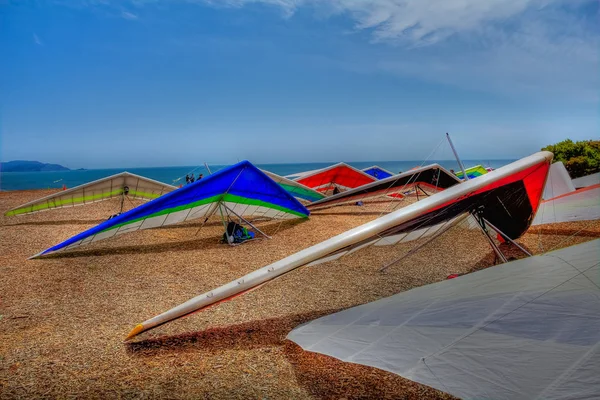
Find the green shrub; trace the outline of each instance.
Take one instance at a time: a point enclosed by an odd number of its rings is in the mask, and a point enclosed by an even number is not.
[[[600,140],[594,140],[573,142],[572,140],[568,139],[541,149],[554,153],[554,162],[562,161],[572,178],[576,178],[594,173],[600,171]]]

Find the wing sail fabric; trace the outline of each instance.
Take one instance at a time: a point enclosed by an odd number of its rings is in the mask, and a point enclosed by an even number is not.
[[[255,271],[245,276],[209,292],[198,296],[166,312],[137,325],[128,336],[128,340],[142,332],[246,292],[260,285],[297,268],[335,255],[340,252],[348,251],[371,244],[382,238],[407,233],[419,229],[435,226],[470,212],[478,211],[488,220],[511,238],[517,238],[528,228],[537,210],[552,157],[551,152],[539,152],[480,177],[455,186],[415,203],[301,251]]]
[[[600,219],[600,184],[581,189],[552,198],[541,203],[540,208],[533,222],[533,225],[567,222],[594,220]]]
[[[297,198],[311,202],[313,202],[324,198],[325,195],[315,190],[290,179],[281,176],[265,170],[262,170],[264,173],[277,183],[285,190],[293,196]]]
[[[583,244],[515,261],[464,276],[420,287],[323,317],[295,328],[287,337],[308,351],[320,353],[345,361],[379,368],[466,399],[600,399],[600,288],[597,281],[600,276],[600,239]]]
[[[418,185],[425,189],[433,191],[439,191],[455,185],[461,182],[458,178],[442,167],[437,164],[433,164],[415,169],[358,187],[329,197],[315,202],[307,207],[312,210],[329,207],[336,205],[363,200],[409,190]]]
[[[551,165],[543,195],[543,200],[547,200],[569,193],[573,192],[576,190],[568,172],[562,162],[556,162]]]
[[[147,178],[127,172],[123,172],[44,197],[40,199],[21,205],[5,213],[6,216],[19,215],[60,208],[77,206],[101,201],[120,196],[124,194],[131,198],[143,200],[151,200],[159,197],[178,188]]]
[[[596,185],[600,185],[600,172],[598,172],[593,174],[584,176],[582,177],[573,179],[572,182],[575,188],[578,189]]]
[[[297,182],[323,193],[330,193],[336,189],[343,190],[354,188],[373,182],[377,179],[364,172],[344,163],[340,163],[314,172],[309,174],[303,175],[296,179]]]
[[[480,165],[479,165],[468,168],[465,171],[470,180],[474,178],[485,174],[489,171],[484,167]],[[457,173],[456,171],[456,176],[462,179],[463,177],[463,173],[462,171],[458,171]]]
[[[154,228],[209,216],[215,212],[221,202],[240,216],[259,216],[279,219],[306,218],[309,212],[302,204],[248,161],[243,161],[235,165],[221,170],[209,176],[104,222],[63,242],[40,253],[34,257],[45,255],[54,252],[73,248],[125,233],[143,229]]]
[[[393,173],[380,167],[376,165],[369,167],[362,170],[364,172],[374,177],[379,180],[387,178],[394,175]]]

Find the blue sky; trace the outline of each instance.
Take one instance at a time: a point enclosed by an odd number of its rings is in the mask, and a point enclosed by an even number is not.
[[[423,160],[449,131],[464,159],[519,158],[566,137],[576,140],[600,137],[600,47],[599,2],[595,0],[222,0],[81,1],[67,0],[0,3],[0,143],[2,160],[27,159],[58,163],[74,168],[192,165],[204,163],[229,163],[246,158],[258,163],[383,160]],[[432,158],[448,159],[453,156],[445,143]]]

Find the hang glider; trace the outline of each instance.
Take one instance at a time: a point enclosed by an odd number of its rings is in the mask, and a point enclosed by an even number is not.
[[[277,183],[285,190],[293,196],[300,199],[312,202],[322,199],[326,196],[325,195],[315,190],[290,179],[281,176],[266,170],[262,170],[264,173]]]
[[[569,193],[574,192],[575,188],[568,172],[562,162],[556,162],[551,165],[543,195],[543,200],[548,200]]]
[[[364,172],[374,177],[379,180],[387,178],[394,175],[393,173],[380,167],[376,165],[369,167],[362,170]]]
[[[532,225],[537,225],[555,223],[594,220],[600,219],[600,184],[599,184],[561,195],[551,199],[542,202]]]
[[[178,188],[173,186],[134,174],[127,172],[123,172],[65,190],[27,203],[6,212],[5,215],[9,216],[27,214],[54,209],[68,207],[72,207],[106,200],[111,198],[127,196],[129,198],[143,200],[151,200],[157,198],[166,193],[173,191]]]
[[[285,177],[292,180],[296,180],[301,177],[307,175],[312,174],[318,172],[322,170],[322,168],[317,169],[299,172],[287,175]]]
[[[265,217],[279,219],[306,218],[310,213],[300,202],[248,161],[243,161],[237,164],[220,170],[211,175],[106,221],[32,257],[33,258],[63,250],[67,250],[118,235],[143,229],[160,227],[200,218],[207,218],[219,210],[239,216]]]
[[[449,280],[416,288],[399,294],[323,317],[295,328],[287,337],[306,350],[323,354],[348,362],[366,365],[385,370],[465,399],[568,399],[600,398],[600,262],[600,239],[583,244],[515,261]]]
[[[469,168],[465,170],[469,179],[473,179],[474,178],[485,174],[489,172],[486,168],[480,165],[478,165]],[[458,178],[463,179],[463,171],[459,171],[455,173]]]
[[[301,176],[295,180],[297,182],[314,189],[322,193],[330,194],[358,187],[375,181],[376,178],[345,163],[339,163],[320,170]]]
[[[402,197],[402,193],[417,187],[424,191],[428,191],[432,193],[446,189],[457,184],[461,183],[461,180],[438,164],[432,164],[427,166],[416,168],[401,174],[392,176],[385,179],[379,180],[323,199],[312,203],[307,208],[314,210],[357,201],[370,199],[376,197],[394,194],[398,194]]]
[[[166,312],[137,325],[129,334],[128,340],[140,333],[181,317],[242,294],[302,266],[311,265],[336,259],[364,247],[376,244],[380,245],[391,239],[397,243],[402,235],[406,236],[418,230],[439,229],[439,225],[467,214],[477,215],[479,219],[488,221],[512,239],[518,238],[527,230],[539,205],[549,167],[553,156],[551,152],[539,152],[480,177],[462,183],[415,203],[301,251],[260,269],[207,293],[198,296]]]
[[[578,178],[573,179],[572,181],[575,188],[578,189],[596,185],[600,185],[600,172],[599,172],[592,174],[588,175]]]

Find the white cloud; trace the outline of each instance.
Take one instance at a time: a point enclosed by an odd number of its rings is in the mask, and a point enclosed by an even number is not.
[[[364,55],[360,60],[344,59],[348,69],[384,70],[391,73],[417,77],[424,80],[475,90],[522,94],[563,95],[597,102],[600,83],[599,73],[600,31],[597,26],[598,15],[586,17],[577,12],[577,7],[591,3],[595,0],[225,0],[217,2],[204,0],[214,6],[241,7],[248,4],[260,3],[279,7],[287,18],[303,7],[310,7],[321,15],[345,15],[350,17],[356,31],[370,32],[373,43],[392,45],[387,50],[377,49],[366,62]]]
[[[42,46],[44,45],[40,38],[39,37],[36,33],[33,33],[33,37],[34,43],[40,46]]]
[[[285,15],[292,15],[301,7],[311,7],[332,15],[347,14],[354,20],[356,30],[371,30],[375,39],[383,41],[401,41],[419,43],[434,43],[456,33],[472,31],[484,27],[487,23],[513,17],[529,9],[541,8],[554,3],[563,3],[567,0],[220,0],[205,0],[206,3],[217,6],[241,7],[248,4],[260,3],[279,7]],[[571,0],[570,3],[580,1]]]
[[[138,18],[138,16],[137,15],[130,12],[124,11],[121,12],[121,17],[125,19],[132,20],[137,20]]]

